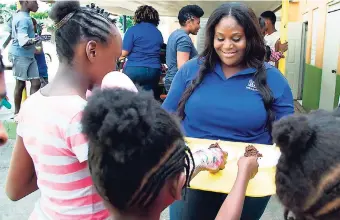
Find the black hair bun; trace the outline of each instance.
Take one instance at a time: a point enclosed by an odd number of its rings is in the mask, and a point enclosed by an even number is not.
[[[307,115],[291,115],[293,116],[288,116],[280,120],[273,125],[272,136],[274,141],[278,146],[283,154],[287,157],[296,156],[300,155],[307,150],[309,146],[309,142],[314,136],[314,131],[309,124]]]
[[[49,17],[56,23],[60,22],[66,15],[70,13],[80,9],[80,2],[78,1],[55,1],[57,2],[53,5],[51,10],[49,14]]]

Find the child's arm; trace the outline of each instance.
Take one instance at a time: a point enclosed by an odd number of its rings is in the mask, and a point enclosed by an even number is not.
[[[245,197],[246,190],[249,180],[255,176],[257,172],[258,168],[258,163],[256,157],[242,157],[238,163],[239,168],[237,177],[233,187],[227,198],[226,198],[219,211],[215,220],[239,220],[241,216],[242,211]]]
[[[32,159],[25,148],[24,143],[22,137],[18,136],[17,137],[16,143],[13,150],[9,171],[6,184],[6,193],[9,198],[13,201],[17,201],[34,192],[38,189],[37,183],[37,179]]]

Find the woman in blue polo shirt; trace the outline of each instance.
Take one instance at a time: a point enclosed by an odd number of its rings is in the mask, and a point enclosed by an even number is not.
[[[206,46],[200,57],[187,62],[176,74],[169,92],[163,106],[168,112],[179,113],[186,136],[191,137],[218,140],[265,144],[272,144],[271,129],[271,124],[282,117],[294,113],[293,97],[287,81],[277,69],[264,62],[265,48],[258,21],[253,11],[241,3],[226,3],[214,11],[208,21],[206,28]],[[188,190],[186,200],[179,201],[170,207],[170,220],[214,220],[217,213],[226,195],[217,193],[205,192],[197,190]],[[241,220],[255,220],[260,219],[270,198],[271,197],[255,198],[246,197]]]
[[[146,90],[156,90],[160,78],[161,72],[160,50],[163,43],[163,38],[161,32],[157,29],[160,19],[157,11],[152,6],[144,5],[138,8],[135,13],[134,20],[136,24],[132,27],[128,29],[124,36],[122,56],[128,58],[128,59],[123,72],[129,76],[132,81],[141,86]]]

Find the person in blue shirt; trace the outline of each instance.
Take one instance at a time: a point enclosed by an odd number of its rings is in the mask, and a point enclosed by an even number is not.
[[[37,1],[20,1],[21,10],[13,15],[11,26],[12,33],[11,35],[13,40],[11,45],[10,52],[13,64],[13,74],[16,80],[16,84],[14,93],[15,113],[14,119],[16,118],[16,114],[19,112],[21,104],[22,98],[22,93],[25,87],[25,82],[30,80],[31,84],[30,94],[34,93],[40,89],[40,80],[38,68],[37,63],[34,57],[35,49],[35,44],[39,42],[39,38],[36,38],[35,35],[33,23],[29,14],[31,12],[35,12],[38,10],[38,6]]]
[[[185,135],[189,137],[240,142],[264,144],[272,144],[271,130],[273,122],[283,117],[294,113],[294,108],[292,92],[285,77],[274,67],[264,62],[265,52],[265,47],[258,21],[253,11],[241,3],[225,3],[212,13],[207,23],[206,30],[205,48],[199,58],[192,59],[182,66],[175,76],[168,94],[163,104],[163,108],[172,113],[177,113],[181,120]],[[184,219],[189,220],[213,220],[226,195],[195,190],[189,190],[186,201],[180,201],[170,207],[170,220],[176,220]],[[262,216],[270,197],[256,198],[247,197],[245,201],[241,220],[257,220]]]
[[[133,82],[140,85],[144,90],[153,90],[155,95],[161,73],[161,66],[160,55],[161,47],[164,41],[161,33],[157,27],[160,21],[158,12],[152,7],[147,5],[142,5],[136,11],[134,17],[135,25],[128,29],[124,36],[123,45],[122,56],[128,58],[127,62],[124,68],[123,72],[128,75]]]
[[[169,91],[172,81],[176,73],[181,66],[186,62],[194,57],[198,55],[197,50],[188,34],[197,35],[200,28],[200,18],[204,15],[204,11],[199,6],[195,5],[188,5],[179,10],[178,18],[181,28],[174,31],[169,37],[167,45],[166,54],[166,62],[168,69],[165,77],[164,84],[166,91]]]

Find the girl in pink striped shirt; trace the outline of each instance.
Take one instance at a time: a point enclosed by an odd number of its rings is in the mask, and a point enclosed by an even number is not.
[[[50,16],[56,23],[55,41],[60,63],[54,80],[38,92],[29,97],[22,106],[19,116],[19,121],[17,129],[17,138],[12,157],[6,187],[6,191],[9,198],[15,201],[25,197],[40,188],[41,198],[37,202],[30,219],[82,220],[99,219],[107,219],[109,214],[94,187],[89,172],[87,164],[88,146],[87,141],[81,132],[80,122],[83,109],[86,104],[85,94],[90,85],[99,84],[107,73],[115,69],[116,61],[121,56],[121,37],[116,27],[109,18],[109,14],[91,5],[91,7],[81,7],[78,1],[59,1],[53,6]]]

